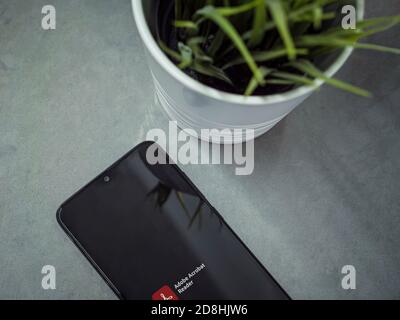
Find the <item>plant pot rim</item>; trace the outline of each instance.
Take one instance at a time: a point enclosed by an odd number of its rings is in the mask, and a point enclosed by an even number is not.
[[[314,86],[302,86],[283,93],[264,96],[247,96],[224,92],[206,85],[192,78],[177,67],[165,54],[161,49],[153,36],[146,20],[143,8],[142,0],[131,0],[133,13],[136,22],[137,28],[145,45],[155,60],[173,77],[182,84],[194,91],[214,99],[234,104],[251,105],[261,105],[266,106],[287,101],[301,97],[310,94],[326,82],[318,79],[314,80]],[[346,47],[336,60],[324,73],[328,77],[333,77],[345,63],[350,56],[354,49],[350,47]],[[357,6],[357,20],[362,20],[364,16],[365,0],[356,0]]]

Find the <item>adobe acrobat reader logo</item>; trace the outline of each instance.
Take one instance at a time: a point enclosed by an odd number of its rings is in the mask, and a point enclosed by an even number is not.
[[[152,295],[152,300],[179,300],[179,299],[169,286],[165,285],[157,291]]]

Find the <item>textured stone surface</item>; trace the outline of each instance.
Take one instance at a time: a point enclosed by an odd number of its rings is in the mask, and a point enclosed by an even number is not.
[[[129,0],[45,0],[0,0],[0,298],[100,299],[115,298],[111,291],[57,225],[55,214],[57,208],[66,198],[142,140],[149,129],[156,127],[167,128],[167,120],[161,110],[153,104],[153,90],[140,40],[134,25]],[[293,298],[400,298],[400,70],[399,57],[371,52],[355,53],[338,76],[370,90],[375,94],[374,99],[362,99],[325,86],[269,133],[256,141],[255,175],[238,178],[230,166],[187,166],[183,169],[192,179]],[[340,288],[340,269],[346,263],[357,267],[357,290],[349,292]],[[41,31],[41,7],[50,2],[57,8],[57,31]],[[57,290],[49,292],[41,289],[41,267],[52,263],[57,269]],[[399,0],[377,1],[369,11],[370,16],[400,12]],[[370,40],[383,44],[400,47],[399,28]]]

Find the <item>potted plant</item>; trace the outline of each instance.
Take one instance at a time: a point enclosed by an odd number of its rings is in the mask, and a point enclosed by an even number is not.
[[[228,129],[254,129],[255,138],[268,131],[325,82],[363,97],[370,94],[364,90],[333,78],[334,74],[341,68],[354,49],[370,49],[399,54],[400,50],[359,42],[370,35],[387,30],[400,22],[400,16],[386,17],[363,20],[364,0],[165,0],[132,0],[133,12],[138,29],[147,51],[148,61],[156,90],[156,97],[171,119],[176,120],[181,128],[190,128],[198,131],[203,128]],[[345,4],[355,6],[358,21],[355,29],[343,29],[342,24],[342,8]],[[241,133],[235,136],[227,135],[222,142],[229,143],[241,142],[244,137]]]

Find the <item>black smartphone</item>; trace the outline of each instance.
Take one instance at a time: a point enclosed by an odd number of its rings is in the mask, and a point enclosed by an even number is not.
[[[157,145],[152,142],[144,142],[136,147],[95,179],[62,204],[57,213],[57,219],[63,229],[97,270],[120,299],[153,300],[231,300],[290,299],[285,292],[226,223],[222,217],[178,167],[169,161],[168,155]],[[150,164],[146,155],[149,147],[164,154],[169,164]]]

